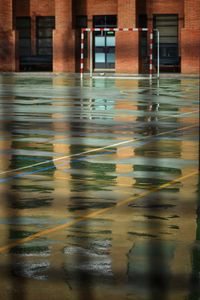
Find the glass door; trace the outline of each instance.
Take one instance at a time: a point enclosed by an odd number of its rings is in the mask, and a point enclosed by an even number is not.
[[[115,67],[115,32],[111,31],[96,31],[98,32],[94,32],[94,68],[97,69],[114,69]],[[93,23],[94,21],[94,28],[113,28],[117,26],[117,17],[115,16],[94,16]]]

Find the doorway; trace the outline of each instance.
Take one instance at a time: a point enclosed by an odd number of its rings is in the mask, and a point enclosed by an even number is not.
[[[93,43],[94,47],[93,52],[94,50],[94,69],[97,70],[109,70],[107,69],[114,70],[115,68],[115,32],[111,30],[112,31],[95,31],[94,34],[94,39]],[[93,27],[96,28],[116,28],[117,26],[117,16],[113,15],[108,15],[106,16],[94,16],[93,21]]]

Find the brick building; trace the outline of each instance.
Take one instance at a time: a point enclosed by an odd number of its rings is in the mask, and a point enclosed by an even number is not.
[[[80,60],[80,27],[94,27],[98,28],[107,27],[151,27],[159,29],[160,35],[160,49],[161,71],[167,71],[180,72],[184,74],[199,74],[200,44],[200,0],[170,0],[166,1],[160,0],[0,0],[0,71],[15,71],[37,69],[46,69],[58,72],[79,72]],[[95,32],[93,38],[93,69],[98,70],[109,70],[121,73],[143,73],[148,62],[148,34],[144,32]],[[87,46],[85,50],[86,62],[85,71],[89,66],[90,55],[89,50],[89,35],[86,39]],[[154,57],[156,57],[156,38],[155,40]]]

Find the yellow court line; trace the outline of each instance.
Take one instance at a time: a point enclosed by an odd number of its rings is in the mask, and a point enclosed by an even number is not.
[[[188,178],[198,174],[198,171],[194,171],[194,172],[185,175],[175,179],[171,181],[161,185],[159,187],[155,188],[153,188],[149,191],[143,193],[139,195],[133,199],[130,197],[127,199],[123,200],[115,205],[119,207],[131,201],[131,199],[134,200],[138,200],[136,199],[144,197],[154,192],[156,192],[168,187],[174,184],[180,182],[178,181],[184,180]]]
[[[130,202],[144,197],[151,194],[153,192],[159,191],[182,180],[184,180],[188,178],[198,174],[198,171],[195,171],[191,173],[180,177],[167,183],[163,184],[156,188],[154,188],[147,192],[145,192],[135,197],[131,196],[126,199],[119,202],[116,206],[100,209],[93,212],[88,213],[74,220],[58,226],[48,229],[39,232],[22,239],[20,239],[10,243],[7,245],[0,247],[0,252],[1,254],[5,253],[14,247],[25,243],[33,240],[39,237],[44,236],[48,234],[57,232],[57,231],[65,229],[70,227],[82,221],[93,218],[99,215],[107,212],[111,210],[116,207],[119,207]]]

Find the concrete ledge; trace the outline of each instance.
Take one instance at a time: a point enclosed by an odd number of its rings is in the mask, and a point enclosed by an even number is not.
[[[34,77],[56,77],[58,76],[70,78],[80,78],[80,73],[69,73],[49,72],[0,72],[0,76],[6,76],[27,77],[29,76]],[[146,80],[150,78],[148,74],[127,74],[111,73],[109,72],[105,73],[101,72],[103,73],[93,73],[93,78],[96,79],[105,79],[109,78],[114,79],[144,79]],[[183,79],[187,78],[194,79],[199,79],[200,77],[200,73],[199,75],[195,74],[191,74],[171,73],[161,73],[160,75],[160,79]],[[82,78],[89,79],[90,77],[90,73],[84,73]],[[157,79],[156,74],[153,77],[153,79]]]

